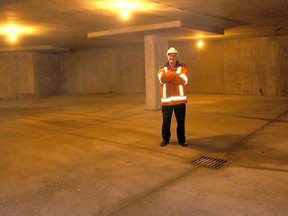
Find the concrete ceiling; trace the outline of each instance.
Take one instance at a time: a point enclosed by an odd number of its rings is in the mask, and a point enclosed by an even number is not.
[[[170,40],[193,40],[201,33],[202,37],[228,39],[232,38],[278,36],[288,35],[288,0],[154,0],[130,1],[141,6],[131,13],[130,19],[124,22],[119,15],[119,10],[113,10],[113,5],[108,3],[120,1],[73,0],[0,0],[0,51],[23,50],[36,49],[63,51],[73,49],[79,49],[115,45],[143,43],[145,34],[167,34]],[[2,30],[8,25],[18,26],[21,30],[16,43],[9,43]]]

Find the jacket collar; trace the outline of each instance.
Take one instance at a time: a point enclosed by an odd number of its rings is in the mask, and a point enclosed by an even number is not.
[[[178,59],[175,66],[176,67],[180,67],[183,66],[179,63]],[[164,67],[169,67],[169,62],[167,61],[164,65]]]

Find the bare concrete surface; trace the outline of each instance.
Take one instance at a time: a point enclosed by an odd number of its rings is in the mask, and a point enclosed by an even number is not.
[[[145,94],[124,95],[108,94],[91,94],[89,95],[65,95],[35,100],[0,101],[0,216],[7,216],[68,216],[149,215],[153,216],[174,215],[236,215],[287,216],[288,209],[288,97],[282,97],[227,95],[202,95],[190,94],[187,106],[187,120],[186,124],[188,149],[177,144],[175,133],[175,117],[172,126],[172,142],[166,147],[160,147],[161,137],[161,111],[145,111]],[[228,160],[221,169],[214,169],[195,165],[191,162],[203,155]]]

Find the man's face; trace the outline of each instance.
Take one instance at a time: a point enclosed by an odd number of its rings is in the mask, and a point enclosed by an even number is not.
[[[173,65],[174,67],[177,61],[177,54],[173,53],[171,53],[167,55],[167,57],[169,64]]]

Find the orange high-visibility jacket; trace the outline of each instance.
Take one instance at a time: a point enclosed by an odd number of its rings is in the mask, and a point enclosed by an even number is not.
[[[166,106],[173,105],[182,104],[187,102],[186,92],[187,92],[188,75],[188,71],[187,67],[183,64],[181,64],[177,61],[176,65],[174,70],[170,67],[168,63],[159,68],[158,73],[158,77],[161,85],[160,88],[160,92],[161,102],[162,106]]]

